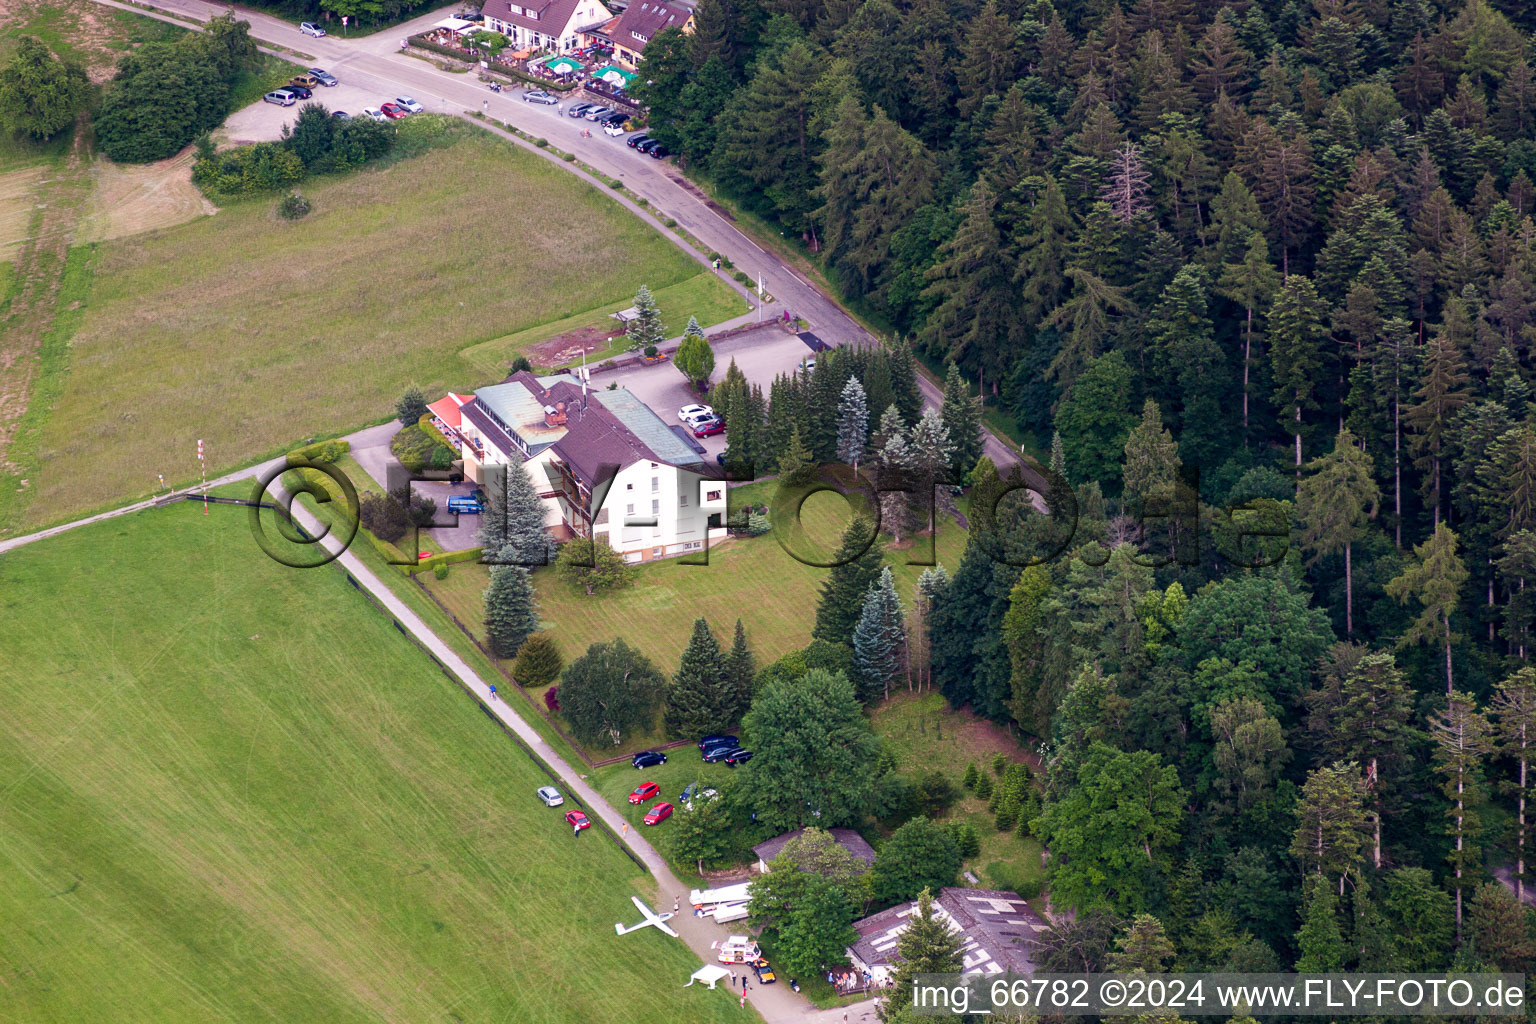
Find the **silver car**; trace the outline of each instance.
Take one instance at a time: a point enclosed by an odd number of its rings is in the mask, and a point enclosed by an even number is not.
[[[548,807],[556,807],[563,804],[563,797],[555,787],[548,786],[538,788],[537,793],[538,798]]]

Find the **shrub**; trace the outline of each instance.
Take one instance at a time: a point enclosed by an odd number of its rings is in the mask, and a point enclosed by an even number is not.
[[[738,282],[749,286],[753,284],[752,280],[748,275],[741,271],[735,271],[732,276]]]
[[[968,764],[962,779],[962,786],[968,790],[974,790],[977,784],[979,773],[976,763],[973,761]]]
[[[573,162],[577,159],[574,153],[564,153],[561,158],[567,162]]]
[[[937,770],[926,773],[918,782],[916,788],[916,795],[921,809],[920,813],[931,818],[936,817],[952,805],[957,795],[954,786],[946,776]]]
[[[1007,755],[1002,752],[996,752],[991,760],[990,765],[993,773],[1001,778],[1008,766],[1009,762]]]
[[[657,355],[658,349],[656,345],[647,345],[643,351],[645,356],[649,358],[653,358]]]
[[[551,713],[558,713],[561,709],[558,697],[559,686],[552,686],[544,693],[544,702],[547,710]]]
[[[643,208],[649,206],[649,203],[647,199],[643,197],[637,197],[635,201],[637,205]]]
[[[391,441],[391,450],[404,468],[413,473],[429,468],[446,468],[452,461],[452,453],[428,435],[415,423],[399,431]],[[443,457],[435,454],[439,450],[446,453],[447,463],[437,466]]]
[[[438,580],[444,580],[448,578],[449,574],[449,565],[444,562],[440,562],[433,566],[434,577]]]
[[[747,531],[751,536],[756,537],[769,533],[773,529],[768,515],[764,513],[751,513],[747,521]]]
[[[712,261],[724,259],[718,251],[711,250],[708,254],[708,258]]]
[[[280,201],[278,208],[278,213],[283,219],[292,220],[301,219],[311,211],[311,204],[306,198],[296,192],[291,192]]]
[[[563,660],[555,643],[546,633],[535,633],[527,638],[519,652],[514,668],[514,673],[519,682],[526,687],[547,685],[557,679],[563,667]]]
[[[992,776],[984,774],[980,774],[976,782],[975,792],[978,797],[984,800],[990,798],[994,790]]]
[[[951,836],[960,852],[962,858],[970,858],[979,854],[981,848],[980,835],[972,822],[961,820],[957,820],[949,823]]]
[[[359,503],[359,519],[362,525],[380,540],[392,543],[402,538],[412,525],[405,509],[390,496],[371,492],[362,496]]]
[[[613,189],[618,190],[622,190],[624,186],[623,182],[617,179],[611,179],[608,184]]]
[[[536,138],[532,140],[534,145],[540,148],[547,148],[549,144],[546,138]]]
[[[292,450],[289,454],[290,458],[301,458],[317,463],[335,463],[339,458],[350,450],[350,444],[347,440],[338,438],[308,445]]]
[[[667,228],[677,228],[677,222],[674,218],[666,217],[663,222]]]
[[[428,404],[425,396],[420,388],[413,386],[404,392],[395,405],[396,417],[401,424],[406,427],[417,425],[422,417],[428,413]]]

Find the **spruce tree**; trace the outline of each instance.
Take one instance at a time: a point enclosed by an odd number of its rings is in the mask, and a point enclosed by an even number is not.
[[[1461,354],[1451,341],[1442,325],[1431,338],[1426,347],[1423,371],[1419,386],[1413,391],[1413,402],[1403,411],[1410,430],[1410,449],[1416,453],[1415,465],[1427,474],[1426,483],[1435,525],[1439,524],[1444,503],[1443,472],[1454,418],[1469,399],[1465,389],[1468,380]]]
[[[884,567],[865,597],[852,637],[857,684],[860,700],[867,706],[882,698],[888,698],[892,682],[901,674],[905,641],[904,615],[889,566]]]
[[[839,461],[852,466],[855,470],[868,442],[868,411],[865,393],[859,381],[851,376],[842,390],[837,412],[837,429],[836,452]]]
[[[1272,367],[1275,386],[1274,401],[1284,419],[1290,422],[1294,441],[1294,465],[1299,486],[1303,466],[1302,443],[1304,413],[1316,409],[1316,390],[1326,358],[1324,347],[1327,341],[1324,319],[1326,304],[1319,296],[1310,279],[1298,274],[1287,278],[1270,313]]]
[[[525,463],[488,466],[486,485],[488,503],[477,538],[485,553],[481,561],[521,565],[528,567],[548,564],[553,554],[553,544],[544,527],[545,510]]]
[[[1267,307],[1280,285],[1279,275],[1270,264],[1267,244],[1261,231],[1253,231],[1239,261],[1222,265],[1218,290],[1221,295],[1243,308],[1245,316],[1243,330],[1242,419],[1245,446],[1249,427],[1249,395],[1254,343],[1256,339],[1255,314]]]
[[[1299,972],[1336,972],[1344,969],[1346,948],[1337,920],[1337,896],[1325,878],[1310,876],[1304,880],[1303,911],[1302,925],[1296,936],[1296,947],[1300,954],[1295,966]]]
[[[692,634],[666,695],[664,721],[668,735],[678,738],[720,732],[732,724],[731,715],[735,703],[721,650],[706,620],[700,617],[694,624]]]
[[[643,284],[638,288],[634,298],[634,307],[639,315],[625,328],[630,351],[642,351],[649,346],[659,346],[667,339],[666,328],[661,320],[658,306],[649,288]]]
[[[494,565],[490,572],[490,581],[484,595],[484,616],[489,648],[497,658],[510,658],[516,656],[527,637],[538,629],[538,622],[534,594],[528,569],[519,565],[503,563]]]
[[[908,423],[913,423],[921,412],[923,403],[917,379],[915,358],[907,342],[898,340],[887,345],[887,359],[893,400],[904,421]]]
[[[787,443],[777,456],[777,467],[779,476],[788,483],[793,484],[801,482],[815,469],[815,463],[812,454],[804,443],[799,425],[795,424],[791,428]]]
[[[1527,812],[1527,802],[1532,783],[1531,770],[1536,763],[1536,669],[1524,666],[1499,684],[1491,702],[1499,753],[1514,763],[1516,774],[1515,780],[1503,786],[1516,797],[1515,851],[1516,855],[1514,878],[1517,899],[1524,906],[1524,891],[1528,876],[1528,851],[1531,835]]]
[[[980,400],[971,396],[968,386],[960,374],[958,366],[952,362],[948,368],[939,414],[945,426],[952,449],[949,465],[952,483],[962,483],[983,453],[980,417]]]
[[[1489,723],[1478,710],[1472,695],[1453,690],[1449,693],[1446,709],[1430,717],[1430,733],[1435,745],[1434,765],[1443,782],[1443,791],[1451,803],[1446,832],[1455,842],[1446,859],[1454,870],[1455,916],[1458,940],[1461,936],[1463,919],[1463,880],[1468,869],[1478,871],[1482,858],[1474,840],[1481,834],[1481,821],[1478,809],[1482,801],[1481,776],[1482,760],[1490,751]]]
[[[921,974],[955,974],[961,970],[961,938],[955,933],[948,917],[937,912],[930,890],[925,889],[918,895],[916,908],[907,918],[907,927],[896,941],[899,963],[887,998],[877,1006],[877,1013],[881,1021],[888,1024],[912,1003],[914,979]]]
[[[821,590],[813,633],[814,638],[837,644],[849,644],[863,609],[864,598],[881,573],[882,554],[871,523],[863,517],[856,517],[846,529],[833,559],[839,564],[832,566]]]

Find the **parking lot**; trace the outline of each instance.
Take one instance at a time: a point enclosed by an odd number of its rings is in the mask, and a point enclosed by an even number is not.
[[[330,110],[341,110],[358,117],[365,107],[379,107],[382,103],[393,99],[393,94],[384,94],[377,89],[347,82],[344,72],[336,71],[340,85],[315,89],[312,99],[287,107],[261,101],[232,113],[219,133],[220,140],[237,144],[280,139],[282,126],[295,122],[303,102],[319,102]]]

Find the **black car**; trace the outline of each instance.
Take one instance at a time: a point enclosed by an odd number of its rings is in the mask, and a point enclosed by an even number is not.
[[[661,146],[660,142],[653,138],[648,138],[643,142],[636,145],[637,151],[648,154],[652,149]]]
[[[351,116],[348,112],[340,110],[336,110],[331,112],[331,117],[338,120],[350,120]]]
[[[283,87],[294,94],[298,99],[305,100],[310,99],[313,94],[312,90],[308,87],[297,83],[291,82]]]
[[[738,748],[728,745],[722,745],[709,748],[703,752],[703,761],[710,763],[714,763],[722,761],[729,755],[735,752]]]
[[[723,759],[727,765],[734,767],[747,763],[753,757],[753,753],[748,750],[738,748],[728,752],[724,755]]]
[[[670,155],[670,151],[658,143],[647,150],[648,155],[655,159],[664,159]]]
[[[632,759],[632,766],[637,769],[641,769],[667,763],[666,755],[658,751],[640,751]]]
[[[629,119],[629,115],[621,111],[613,111],[613,112],[602,116],[598,119],[598,123],[603,125],[614,124],[621,124]]]
[[[586,112],[592,109],[596,105],[589,103],[577,103],[569,107],[567,111],[568,116],[575,118],[582,118]]]
[[[704,737],[699,740],[697,745],[701,753],[705,752],[711,747],[717,746],[724,743],[730,743],[734,748],[738,743],[738,737],[721,734],[712,734]]]
[[[650,137],[646,134],[642,132],[631,135],[625,142],[631,148],[635,148],[649,141]]]

